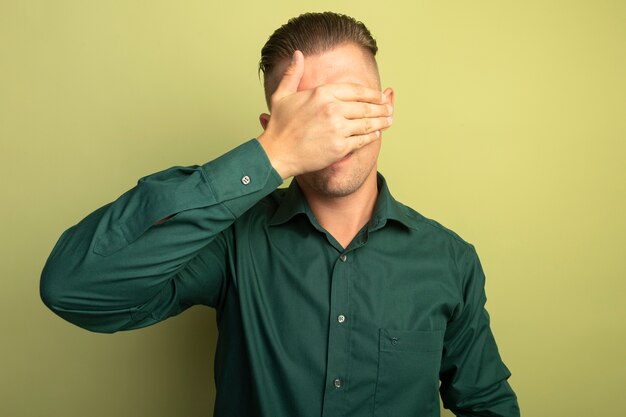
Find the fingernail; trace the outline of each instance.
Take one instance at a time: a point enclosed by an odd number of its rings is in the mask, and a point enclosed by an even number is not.
[[[387,107],[388,113],[391,113],[389,114],[393,113],[393,107],[389,104],[385,107]]]
[[[385,103],[387,101],[386,96],[384,93],[381,93],[382,104],[383,103]]]
[[[393,117],[387,117],[388,124],[391,125],[393,122]]]

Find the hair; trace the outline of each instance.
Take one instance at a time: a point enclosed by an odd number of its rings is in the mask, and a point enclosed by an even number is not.
[[[263,73],[266,100],[269,106],[270,98],[277,86],[279,78],[274,73],[278,64],[286,60],[290,60],[295,51],[299,50],[305,55],[315,55],[325,52],[342,45],[351,43],[359,46],[370,53],[374,64],[376,63],[375,58],[378,48],[375,40],[365,25],[361,22],[349,16],[332,12],[323,12],[321,13],[308,13],[292,18],[273,33],[265,44],[261,51],[261,58],[259,64],[259,73]]]

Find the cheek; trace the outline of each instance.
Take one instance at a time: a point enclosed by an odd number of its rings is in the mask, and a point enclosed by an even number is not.
[[[381,143],[380,139],[366,146],[361,149],[361,160],[365,163],[371,164],[371,163],[376,161],[380,151]]]

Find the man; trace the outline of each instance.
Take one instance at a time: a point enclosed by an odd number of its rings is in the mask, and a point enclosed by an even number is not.
[[[270,112],[259,117],[265,131],[257,138],[202,166],[172,168],[141,179],[137,186],[65,232],[53,251],[42,274],[41,291],[43,301],[60,316],[91,331],[112,332],[151,325],[199,303],[216,308],[219,332],[215,372],[217,392],[214,416],[439,416],[439,389],[445,406],[460,416],[519,416],[516,398],[507,381],[510,374],[500,359],[485,310],[484,277],[474,248],[452,232],[394,200],[376,166],[382,131],[392,125],[393,89],[381,90],[375,56],[378,46],[364,25],[349,17],[330,13],[313,13],[295,17],[271,36],[262,52],[261,65]],[[295,175],[290,188],[277,190],[280,182]]]

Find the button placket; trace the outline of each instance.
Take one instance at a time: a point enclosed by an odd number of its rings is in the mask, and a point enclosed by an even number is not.
[[[340,252],[334,263],[331,279],[330,310],[331,314],[329,318],[328,350],[326,371],[329,378],[327,382],[327,394],[324,398],[322,409],[322,416],[330,416],[339,415],[345,404],[344,396],[349,390],[350,348],[350,341],[351,327],[347,321],[347,317],[350,310],[350,290],[351,282],[350,275],[352,271],[352,261],[346,253]]]

